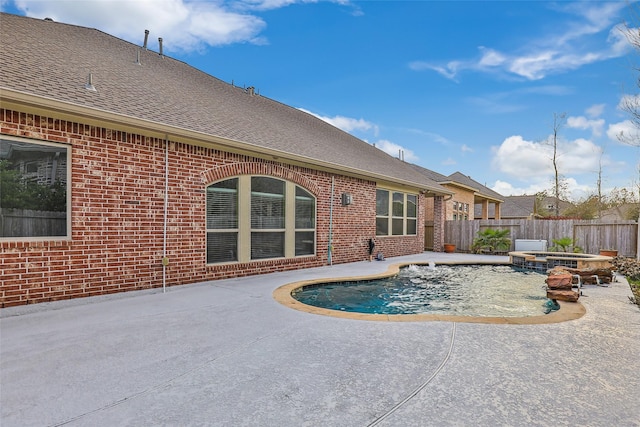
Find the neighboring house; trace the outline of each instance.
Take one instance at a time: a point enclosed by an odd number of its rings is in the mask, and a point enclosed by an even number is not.
[[[436,182],[453,193],[445,199],[445,220],[464,220],[487,219],[490,206],[492,212],[500,211],[504,197],[487,187],[474,180],[470,177],[459,172],[446,176],[416,165],[411,165],[418,171],[426,177]],[[426,221],[433,221],[433,216],[432,201],[427,200],[427,208]]]
[[[454,193],[405,163],[307,113],[257,94],[252,87],[245,89],[228,84],[182,62],[147,49],[93,29],[1,13],[0,126],[0,153],[32,151],[36,164],[3,158],[13,172],[22,168],[24,177],[61,177],[66,197],[61,218],[68,227],[51,227],[22,210],[12,210],[13,217],[4,221],[0,236],[0,307],[295,269],[368,259],[368,240],[375,237],[376,250],[389,257],[423,252],[426,211],[434,218],[435,250],[442,250],[445,199]],[[54,175],[52,152],[60,161]]]
[[[638,210],[639,208],[637,203],[627,203],[613,208],[611,208],[603,211],[600,220],[604,222],[609,221],[632,220],[638,220]]]
[[[488,214],[486,219],[532,219],[554,216],[556,198],[547,196],[540,198],[535,195],[522,195],[520,196],[508,196],[504,197],[504,202],[499,213],[499,217],[496,218],[494,208],[489,206]],[[560,200],[559,204],[560,216],[568,209],[574,206],[569,202]],[[480,214],[480,209],[476,207],[476,214]]]

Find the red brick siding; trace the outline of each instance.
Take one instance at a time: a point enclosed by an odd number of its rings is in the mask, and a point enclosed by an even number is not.
[[[0,306],[4,307],[162,286],[163,232],[164,228],[165,140],[51,118],[0,109],[0,133],[68,144],[72,147],[71,219],[72,233],[70,241],[51,240],[34,242],[0,240]],[[170,141],[168,153],[169,175],[167,241],[166,285],[170,286],[208,280],[319,266],[327,263],[332,176],[325,172]],[[205,188],[208,183],[239,174],[264,174],[292,181],[310,191],[317,199],[317,250],[315,256],[206,266],[205,237]],[[375,233],[375,182],[335,175],[333,213],[333,264],[367,259],[367,242]],[[424,229],[418,226],[418,236],[377,238],[377,249],[389,257],[422,252]],[[341,206],[341,195],[344,191],[353,195],[353,205]],[[424,199],[420,196],[418,224],[424,224]]]

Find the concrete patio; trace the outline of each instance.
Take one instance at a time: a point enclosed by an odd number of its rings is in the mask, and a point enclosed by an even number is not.
[[[640,375],[640,309],[629,302],[630,288],[621,277],[609,287],[585,286],[580,300],[587,310],[582,318],[561,323],[534,325],[479,324],[448,322],[378,322],[326,317],[287,308],[272,299],[273,290],[287,283],[310,279],[378,273],[399,262],[507,260],[503,257],[457,254],[427,253],[419,255],[226,280],[162,289],[4,309],[0,310],[1,426],[146,426],[150,425],[263,426],[537,426],[560,425],[605,426],[640,426]]]

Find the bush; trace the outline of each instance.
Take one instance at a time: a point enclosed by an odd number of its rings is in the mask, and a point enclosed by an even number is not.
[[[488,252],[490,253],[498,251],[509,251],[511,244],[511,240],[508,236],[510,232],[508,229],[500,230],[488,228],[488,229],[478,231],[478,237],[475,238],[471,248],[474,253],[483,253]]]
[[[577,241],[570,237],[564,237],[559,239],[553,239],[554,246],[550,248],[551,251],[558,252],[565,252],[582,253],[583,249],[579,246],[577,246]]]

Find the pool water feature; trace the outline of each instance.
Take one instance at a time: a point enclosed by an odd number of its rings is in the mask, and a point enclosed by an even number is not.
[[[398,274],[390,277],[372,280],[319,283],[300,287],[291,292],[291,297],[304,304],[337,311],[372,314],[436,314],[466,316],[507,317],[520,317],[544,315],[548,311],[546,294],[545,275],[532,271],[520,270],[504,265],[452,265],[410,265],[399,270]]]

